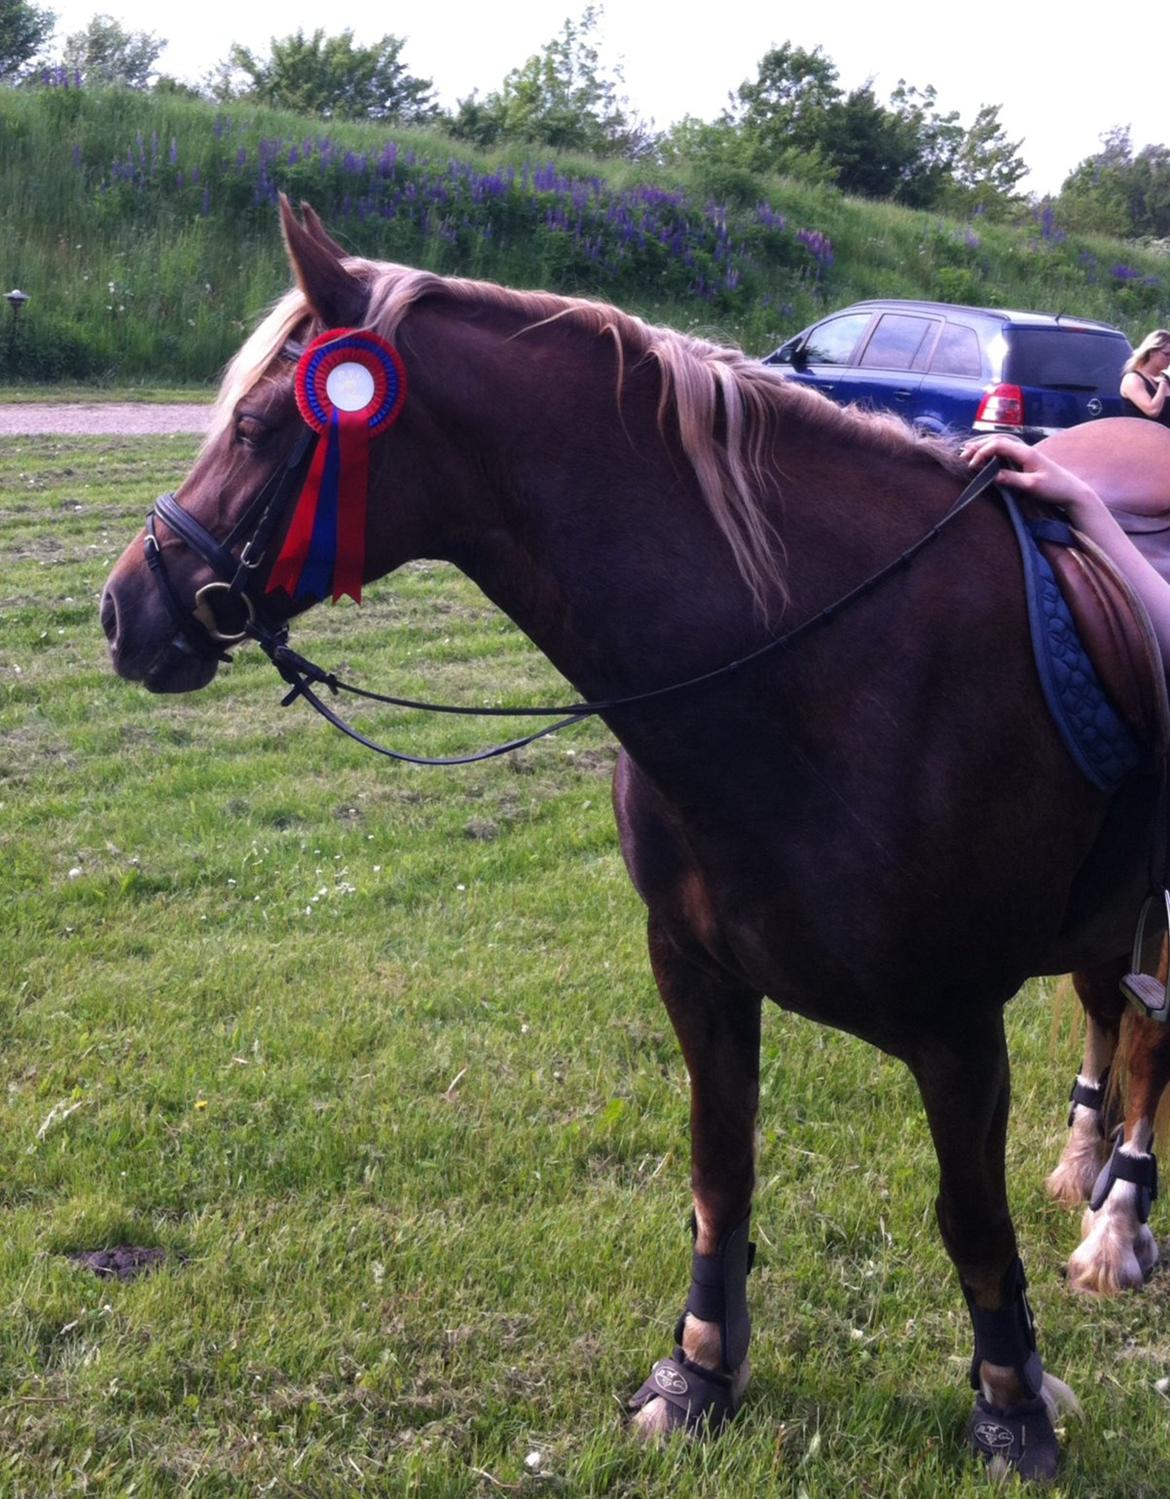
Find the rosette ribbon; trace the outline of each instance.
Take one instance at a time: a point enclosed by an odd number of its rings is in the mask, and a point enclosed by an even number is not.
[[[398,351],[380,335],[365,330],[335,329],[323,333],[309,345],[299,361],[295,379],[296,400],[303,419],[319,436],[306,479],[282,547],[268,579],[267,592],[282,588],[291,598],[338,599],[347,593],[359,604],[364,573],[369,444],[397,419],[406,397],[406,371]]]

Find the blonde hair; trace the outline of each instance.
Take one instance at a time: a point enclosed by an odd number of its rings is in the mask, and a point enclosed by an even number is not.
[[[1146,336],[1123,367],[1123,374],[1139,371],[1150,355],[1157,352],[1170,352],[1170,329],[1155,329]]]

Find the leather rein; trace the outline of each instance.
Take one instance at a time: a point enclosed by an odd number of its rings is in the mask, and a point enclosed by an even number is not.
[[[213,660],[231,662],[225,648],[250,638],[257,642],[291,689],[281,702],[286,707],[301,697],[332,726],[368,749],[399,762],[430,766],[464,765],[504,755],[593,716],[682,693],[718,682],[775,651],[785,649],[868,593],[905,566],[993,484],[1001,465],[993,459],[973,478],[947,512],[903,552],[821,610],[742,657],[686,679],[620,697],[535,708],[506,707],[473,708],[380,694],[347,683],[290,648],[288,624],[273,629],[262,620],[249,593],[250,582],[263,563],[292,493],[303,484],[309,447],[315,435],[306,425],[281,468],[271,477],[221,543],[168,494],[161,496],[147,516],[144,554],[176,629],[172,644],[186,653]],[[553,717],[556,721],[533,732],[474,753],[436,758],[413,755],[376,743],[347,722],[314,691],[317,687],[404,709],[472,717]],[[155,532],[155,517],[164,521],[217,575],[195,592],[193,608],[184,609],[169,579]],[[304,350],[290,341],[281,356],[296,362]],[[217,608],[235,612],[233,617],[217,614]],[[244,538],[238,557],[232,550]]]

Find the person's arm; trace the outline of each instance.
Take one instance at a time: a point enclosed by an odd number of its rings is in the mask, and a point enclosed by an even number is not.
[[[996,435],[966,443],[961,452],[973,468],[978,468],[995,456],[1017,467],[1002,469],[996,482],[1050,504],[1062,506],[1071,524],[1099,547],[1116,566],[1137,593],[1149,614],[1164,661],[1170,662],[1170,586],[1136,548],[1097,493],[1089,485],[1033,447],[1006,435]]]
[[[1156,418],[1160,416],[1170,391],[1165,373],[1155,378],[1153,396],[1149,393],[1143,380],[1136,372],[1131,371],[1122,378],[1120,389],[1120,394],[1149,417]]]

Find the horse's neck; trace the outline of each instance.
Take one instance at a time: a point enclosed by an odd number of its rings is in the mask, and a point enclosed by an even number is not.
[[[759,638],[760,618],[728,546],[715,525],[686,462],[669,447],[657,424],[658,379],[650,371],[627,373],[619,414],[613,355],[599,342],[596,364],[584,371],[552,367],[537,349],[518,366],[514,363],[522,338],[509,346],[513,364],[484,370],[477,389],[463,396],[448,418],[495,494],[465,494],[456,525],[448,525],[445,553],[540,646],[563,674],[590,695],[613,695],[696,673],[749,648]],[[495,402],[498,419],[487,424],[479,406]]]

